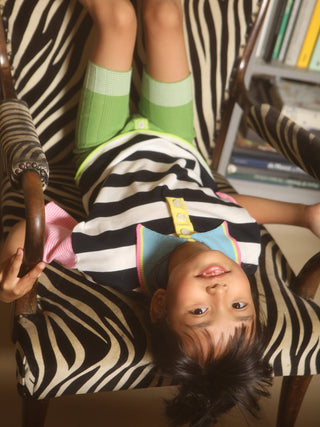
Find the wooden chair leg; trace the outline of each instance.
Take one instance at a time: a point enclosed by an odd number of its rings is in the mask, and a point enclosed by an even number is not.
[[[292,427],[295,425],[296,419],[306,392],[312,378],[312,376],[295,376],[291,377],[284,377],[282,383],[278,412],[277,421],[277,427]]]
[[[22,399],[22,427],[44,427],[47,412],[50,399],[37,400],[33,399]]]

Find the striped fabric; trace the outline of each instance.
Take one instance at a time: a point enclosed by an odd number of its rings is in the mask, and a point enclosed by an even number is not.
[[[28,108],[23,101],[15,100],[9,100],[0,104],[0,137],[3,151],[8,162],[6,169],[10,169],[8,172],[12,183],[15,187],[19,185],[19,177],[25,170],[29,169],[34,171],[39,174],[42,184],[44,190],[47,186],[49,177],[49,166],[42,148]]]
[[[157,233],[167,236],[175,233],[174,225],[165,200],[168,197],[183,197],[187,206],[188,213],[196,233],[203,233],[215,229],[225,220],[231,235],[238,243],[242,257],[242,263],[247,273],[255,271],[259,252],[259,232],[256,223],[244,209],[237,205],[216,195],[217,188],[207,165],[194,147],[176,137],[136,133],[121,136],[97,149],[89,158],[78,180],[83,196],[84,206],[88,213],[88,219],[75,227],[72,236],[72,244],[77,260],[77,268],[87,274],[97,283],[108,284],[127,291],[140,287],[136,269],[136,226],[141,224]]]
[[[41,399],[46,397],[142,387],[159,386],[166,384],[153,367],[144,320],[144,301],[129,298],[105,286],[94,285],[78,273],[53,262],[41,275],[39,289],[39,310],[37,314],[16,319],[15,329],[18,369],[18,388],[22,395]],[[74,167],[71,162],[76,112],[91,39],[91,20],[76,0],[33,0],[23,1],[6,0],[3,12],[6,19],[13,71],[18,96],[28,103],[42,145],[50,165],[50,181],[44,194],[46,202],[54,200],[80,222],[84,217],[80,194],[74,183]],[[210,159],[212,147],[221,116],[221,105],[224,98],[233,64],[245,41],[245,35],[258,3],[254,0],[184,0],[185,24],[190,62],[194,80],[195,102],[195,122],[198,148],[206,159]],[[293,274],[275,243],[267,232],[262,229],[262,252],[259,269],[255,276],[260,298],[262,316],[268,324],[270,340],[265,357],[271,361],[275,375],[318,373],[320,356],[317,333],[320,329],[318,307],[293,295],[288,287],[293,278]],[[2,224],[4,233],[18,220],[25,215],[22,194],[13,190],[6,178],[1,185]],[[136,105],[140,88],[143,58],[143,44],[140,32],[135,59],[132,92],[132,106]],[[216,176],[219,191],[230,192],[230,187],[223,177]]]

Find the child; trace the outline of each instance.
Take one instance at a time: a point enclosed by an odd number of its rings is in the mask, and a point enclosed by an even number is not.
[[[143,77],[139,115],[129,117],[129,94],[131,78],[131,66],[136,34],[136,15],[130,0],[81,0],[94,20],[96,38],[89,64],[78,117],[76,160],[79,167],[76,178],[83,195],[83,202],[88,215],[86,220],[78,224],[63,210],[51,202],[46,208],[47,236],[44,259],[47,263],[54,259],[71,268],[78,268],[95,282],[113,286],[126,293],[140,288],[150,295],[150,318],[152,327],[160,333],[161,340],[154,335],[156,361],[164,371],[182,383],[181,393],[169,407],[169,413],[176,422],[191,422],[195,425],[205,425],[239,401],[249,409],[257,407],[255,395],[264,394],[263,381],[268,382],[269,371],[262,361],[263,346],[259,340],[260,328],[255,300],[252,295],[248,275],[253,274],[257,266],[260,251],[258,223],[281,223],[307,226],[320,237],[320,205],[309,206],[277,202],[233,194],[233,198],[219,193],[209,168],[193,146],[192,87],[183,33],[183,18],[180,0],[143,0],[143,14],[146,54],[146,66]],[[23,252],[24,228],[23,221],[12,229],[1,254],[1,277],[0,299],[8,303],[26,293],[44,268],[44,263],[40,263],[22,279],[17,278]]]

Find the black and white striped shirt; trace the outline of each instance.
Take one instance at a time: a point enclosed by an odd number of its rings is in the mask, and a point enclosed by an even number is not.
[[[72,244],[77,260],[77,268],[91,277],[95,282],[113,286],[125,292],[139,287],[136,262],[136,228],[139,223],[154,231],[166,235],[174,235],[175,229],[166,201],[166,197],[183,197],[195,232],[199,233],[211,230],[219,226],[223,221],[227,221],[230,234],[238,243],[241,253],[242,263],[247,265],[247,272],[254,272],[260,252],[260,235],[258,226],[246,210],[231,201],[217,195],[217,186],[208,165],[194,147],[177,138],[145,133],[134,132],[117,138],[103,145],[93,152],[79,172],[77,178],[78,183],[83,195],[83,202],[88,214],[87,219],[76,226],[72,236]]]

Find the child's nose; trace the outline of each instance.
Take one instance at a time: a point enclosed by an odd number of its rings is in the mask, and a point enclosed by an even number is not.
[[[206,289],[208,293],[223,293],[227,291],[227,284],[223,283],[219,283],[213,282],[214,283],[209,284]]]

